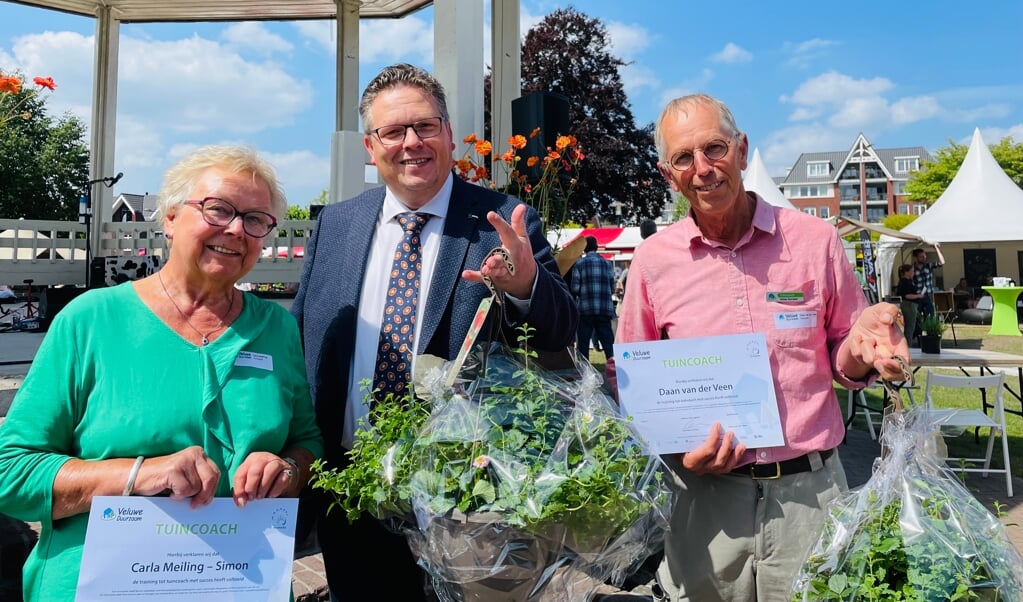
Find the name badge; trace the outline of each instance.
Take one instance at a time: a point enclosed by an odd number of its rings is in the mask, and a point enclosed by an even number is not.
[[[817,312],[807,311],[805,312],[788,312],[775,314],[775,329],[810,328],[817,327]]]
[[[767,302],[802,302],[804,299],[804,293],[801,291],[793,291],[789,292],[767,292]]]
[[[273,359],[271,355],[266,354],[242,351],[238,355],[234,364],[236,366],[251,367],[269,371],[273,371]]]

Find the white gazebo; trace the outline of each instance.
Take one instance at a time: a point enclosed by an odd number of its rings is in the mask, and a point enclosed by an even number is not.
[[[434,7],[434,53],[435,74],[445,87],[453,129],[459,132],[483,132],[483,89],[484,65],[483,44],[484,0],[4,0],[96,18],[96,36],[90,148],[90,180],[97,180],[117,173],[114,163],[119,29],[121,23],[273,20],[335,20],[337,24],[337,54],[336,124],[331,139],[331,178],[328,201],[335,202],[363,191],[365,155],[358,118],[359,19],[399,18],[430,5]],[[512,135],[510,102],[521,92],[519,0],[491,0],[492,40],[491,48],[493,139],[504,140]],[[91,234],[93,256],[98,256],[102,225],[112,204],[112,190],[101,184],[92,185],[93,215]]]

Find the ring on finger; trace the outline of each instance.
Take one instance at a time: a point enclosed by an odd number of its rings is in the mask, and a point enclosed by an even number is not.
[[[293,478],[294,474],[293,470],[289,468],[290,469],[286,469],[281,473],[289,479]]]

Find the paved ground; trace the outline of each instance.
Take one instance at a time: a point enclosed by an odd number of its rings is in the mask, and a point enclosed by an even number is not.
[[[1002,519],[1010,539],[1018,550],[1023,551],[1023,478],[1014,478],[1015,498],[1007,498],[1004,480],[1000,475],[992,475],[986,478],[971,473],[966,481],[967,488],[989,509],[993,511],[995,502],[1002,503],[1004,515]],[[0,338],[0,423],[43,336],[39,333],[1,333]],[[879,456],[880,450],[878,443],[872,441],[864,428],[853,427],[849,432],[845,443],[840,446],[839,452],[846,470],[851,488],[858,486],[869,480],[874,459]],[[299,553],[293,567],[294,592],[297,600],[306,597],[302,602],[324,599],[325,585],[322,558],[314,544]]]

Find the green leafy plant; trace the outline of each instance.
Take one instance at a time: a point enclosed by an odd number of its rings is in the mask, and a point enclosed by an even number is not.
[[[937,314],[931,314],[922,317],[919,323],[920,329],[925,335],[941,337],[947,328],[948,326]]]
[[[487,370],[476,379],[472,395],[452,389],[428,406],[420,401],[377,404],[355,439],[348,466],[340,471],[315,463],[313,487],[332,492],[350,520],[365,512],[380,519],[427,515],[438,516],[497,513],[504,524],[540,533],[555,525],[565,528],[576,545],[590,550],[617,536],[667,498],[656,456],[648,456],[630,428],[604,395],[575,399],[577,389],[540,368],[528,343],[530,328],[522,327],[518,347],[508,355],[487,357]]]

